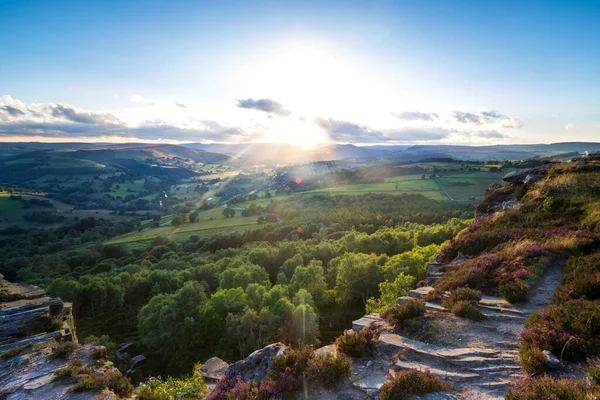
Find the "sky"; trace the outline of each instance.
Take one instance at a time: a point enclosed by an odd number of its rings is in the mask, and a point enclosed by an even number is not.
[[[205,1],[122,1],[0,0],[0,141],[178,142],[283,142],[308,147],[332,143],[375,144],[503,144],[600,140],[600,1],[415,1],[285,1],[281,0]]]

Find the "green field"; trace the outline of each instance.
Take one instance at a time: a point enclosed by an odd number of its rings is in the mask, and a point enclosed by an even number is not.
[[[119,196],[123,198],[128,195],[131,194],[139,193],[144,191],[144,186],[145,182],[144,178],[127,183],[113,184],[109,192],[112,196],[118,197]]]
[[[446,196],[441,192],[437,183],[433,180],[426,180],[406,180],[394,182],[388,182],[368,184],[357,184],[345,185],[321,189],[305,192],[307,194],[325,194],[338,195],[342,194],[347,195],[355,194],[376,193],[396,194],[417,193],[429,198],[437,200],[447,200]]]
[[[173,216],[167,216],[161,219],[161,226],[157,228],[146,229],[140,232],[124,235],[110,240],[105,244],[123,244],[133,248],[145,248],[157,237],[167,237],[172,240],[185,240],[194,235],[204,238],[235,231],[243,231],[258,226],[256,216],[248,217],[242,217],[240,211],[236,211],[236,216],[232,218],[224,218],[222,214],[222,208],[217,208],[206,211],[199,212],[199,221],[192,223],[188,222],[178,227],[171,226],[170,223]]]

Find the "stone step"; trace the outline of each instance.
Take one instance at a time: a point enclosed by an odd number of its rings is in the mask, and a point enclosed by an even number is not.
[[[509,322],[522,325],[527,318],[524,316],[511,313],[501,313],[494,311],[490,311],[484,308],[480,308],[481,313],[486,316],[490,320],[500,322]]]
[[[386,324],[386,321],[380,317],[379,313],[369,314],[364,316],[359,319],[352,322],[352,328],[355,332],[363,328],[370,326],[374,324],[377,325],[381,325]]]
[[[501,307],[493,305],[486,304],[485,302],[480,302],[476,304],[480,309],[482,311],[492,312],[509,315],[518,316],[525,318],[529,316],[530,312],[527,310],[521,310],[514,308],[505,307]]]
[[[519,366],[518,362],[515,358],[491,357],[474,356],[470,356],[451,360],[456,364],[460,365],[465,368],[475,369],[475,368],[495,366]]]
[[[429,293],[435,290],[433,287],[429,286],[425,286],[419,288],[413,289],[408,291],[408,296],[415,298],[422,298],[426,297]]]
[[[450,381],[454,383],[466,383],[478,380],[481,378],[479,374],[471,372],[461,372],[451,366],[448,368],[444,368],[440,366],[435,367],[427,364],[411,361],[398,360],[394,365],[397,368],[401,370],[412,369],[422,371],[427,371],[441,379]]]

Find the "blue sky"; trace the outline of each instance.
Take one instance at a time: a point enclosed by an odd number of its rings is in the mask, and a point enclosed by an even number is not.
[[[279,141],[310,145],[332,142],[368,144],[379,143],[533,143],[600,139],[600,2],[553,1],[302,1],[52,1],[0,0],[0,125],[0,140],[142,140],[239,142],[256,141]]]

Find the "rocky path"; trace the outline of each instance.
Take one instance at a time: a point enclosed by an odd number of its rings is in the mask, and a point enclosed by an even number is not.
[[[507,388],[524,375],[518,360],[519,334],[529,313],[546,306],[552,302],[552,297],[562,275],[562,264],[556,264],[548,269],[528,302],[521,306],[515,306],[498,297],[484,296],[477,306],[487,319],[480,322],[473,322],[456,317],[439,305],[432,303],[426,303],[426,308],[431,316],[437,320],[443,328],[439,335],[441,344],[433,344],[411,339],[395,333],[378,314],[367,315],[353,323],[353,329],[357,330],[374,323],[383,329],[368,368],[358,363],[353,376],[353,386],[371,397],[376,396],[382,384],[396,371],[407,369],[429,371],[452,384],[454,389],[452,394],[442,398],[456,398],[474,400],[503,399]],[[399,298],[400,303],[411,298],[423,298],[433,287],[424,287],[409,292],[409,297]],[[433,281],[441,275],[431,268]]]

